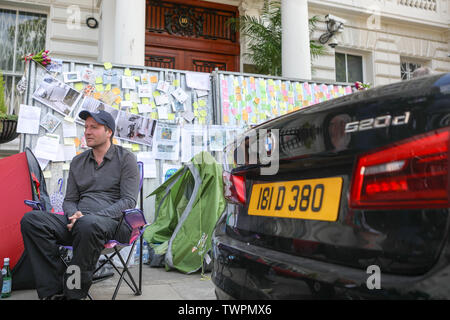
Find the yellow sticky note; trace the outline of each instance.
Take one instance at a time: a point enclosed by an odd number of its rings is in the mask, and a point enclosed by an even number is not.
[[[194,110],[194,115],[195,117],[199,117],[200,115],[198,111],[199,110]]]
[[[160,96],[160,95],[159,91],[154,91],[153,94],[154,97]]]
[[[254,116],[251,118],[251,122],[253,123],[257,123],[257,118],[258,117]]]
[[[63,119],[66,121],[72,123],[74,122],[74,118],[70,117],[71,116],[67,116]]]
[[[96,77],[96,79],[95,83],[98,84],[102,84],[103,82],[103,78],[101,77]]]
[[[175,118],[175,114],[173,113],[169,113],[168,116],[168,120],[174,120]]]
[[[199,107],[197,102],[194,102],[193,104],[194,110],[198,109]]]
[[[104,87],[103,84],[97,84],[95,87],[97,92],[102,92],[104,91]]]
[[[107,84],[105,87],[105,91],[111,91],[111,84]]]
[[[149,98],[142,98],[141,101],[142,99],[142,104],[149,104],[150,103]]]
[[[124,70],[124,75],[127,76],[132,76],[131,70],[127,68]]]
[[[112,64],[109,62],[105,62],[104,64],[104,68],[107,70],[111,69],[112,68]]]
[[[206,117],[207,116],[207,112],[205,110],[201,110],[199,113],[201,117]]]
[[[76,82],[74,86],[75,90],[80,91],[82,91],[84,87],[83,83],[82,82],[78,82],[77,84]]]
[[[178,87],[180,85],[180,81],[177,79],[176,78],[173,82],[173,86],[176,87]]]
[[[248,112],[244,109],[242,112],[242,118],[244,121],[248,121]]]
[[[130,143],[123,143],[122,146],[124,148],[131,149],[132,148],[132,144]]]
[[[138,76],[136,76],[134,77],[135,81],[140,81],[140,77]]]
[[[140,151],[140,147],[139,144],[132,144],[132,148],[131,148],[133,152]]]
[[[199,118],[199,124],[204,125],[206,122],[206,118],[202,117],[203,118]]]
[[[134,114],[138,114],[139,112],[137,107],[132,107],[130,110],[130,112]]]
[[[199,106],[202,107],[206,106],[206,101],[204,100],[199,100],[198,103]]]
[[[156,112],[152,112],[151,114],[151,118],[154,119],[158,119],[158,113]]]
[[[64,145],[75,145],[75,139],[73,138],[64,138]]]
[[[43,171],[44,178],[48,179],[52,177],[52,175],[51,171],[47,170]]]
[[[117,104],[112,105],[113,108],[119,110],[119,108]]]
[[[130,101],[131,100],[131,96],[130,93],[126,93],[125,95],[125,99],[126,101]]]

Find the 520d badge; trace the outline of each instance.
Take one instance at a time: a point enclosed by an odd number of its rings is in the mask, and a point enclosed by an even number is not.
[[[393,117],[389,115],[380,116],[375,118],[364,119],[364,120],[347,123],[345,127],[345,133],[355,132],[388,127],[391,126],[395,126],[404,125],[408,123],[410,118],[410,112],[405,112],[404,115]]]

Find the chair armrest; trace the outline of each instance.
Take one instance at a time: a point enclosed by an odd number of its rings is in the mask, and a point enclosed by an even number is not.
[[[36,210],[45,211],[45,205],[38,201],[28,200],[24,200],[24,203],[29,206],[33,209]]]
[[[148,224],[147,223],[144,215],[142,211],[141,210],[136,208],[137,209],[130,209],[123,211],[124,219],[129,226],[133,229],[139,228],[144,226]]]

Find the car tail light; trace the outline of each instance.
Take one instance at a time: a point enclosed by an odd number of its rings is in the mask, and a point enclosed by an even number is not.
[[[224,193],[224,197],[229,201],[238,204],[245,204],[246,200],[246,196],[245,179],[243,176],[237,176],[223,170]]]
[[[354,171],[349,203],[351,209],[405,209],[450,207],[448,181],[448,175],[449,127],[411,138],[394,144],[388,147],[364,154],[359,157]]]

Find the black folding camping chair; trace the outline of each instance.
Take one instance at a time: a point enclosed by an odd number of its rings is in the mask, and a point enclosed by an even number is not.
[[[123,281],[129,286],[135,295],[142,295],[142,272],[143,250],[143,233],[148,225],[143,212],[143,178],[144,174],[142,162],[138,162],[138,164],[140,179],[139,189],[140,191],[139,208],[124,210],[117,230],[119,230],[122,223],[126,223],[131,227],[132,231],[129,242],[127,243],[120,243],[115,240],[111,240],[104,244],[104,248],[101,253],[105,259],[97,268],[94,272],[95,275],[105,264],[109,263],[120,276],[113,295],[112,300],[116,300],[115,299]],[[128,267],[130,261],[133,257],[133,253],[136,243],[139,239],[140,243],[139,249],[139,275],[138,286],[136,283]],[[46,210],[45,205],[40,201],[25,200],[25,203],[35,210]],[[126,247],[130,247],[130,251],[126,260],[122,256],[119,251]],[[116,265],[113,260],[116,255],[119,258],[121,271],[119,269]],[[68,267],[68,263],[63,255],[59,256],[67,268]],[[60,246],[63,248],[69,250],[74,249],[70,246]],[[124,277],[127,274],[132,284]],[[88,293],[88,298],[93,300],[92,296]]]

